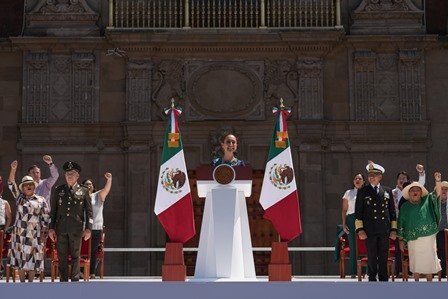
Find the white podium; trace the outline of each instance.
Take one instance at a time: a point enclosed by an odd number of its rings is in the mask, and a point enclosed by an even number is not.
[[[226,165],[220,165],[215,170],[210,166],[202,166],[197,169],[197,187],[199,197],[206,197],[204,212],[201,229],[194,279],[241,281],[239,280],[254,280],[256,276],[252,248],[245,197],[251,196],[252,174],[252,169],[248,166],[231,167]],[[233,170],[233,180],[229,175]]]

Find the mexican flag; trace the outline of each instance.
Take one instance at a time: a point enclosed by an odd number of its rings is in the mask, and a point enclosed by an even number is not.
[[[171,108],[165,110],[165,114],[169,115],[168,125],[166,130],[162,156],[154,211],[169,237],[171,242],[179,242],[184,243],[195,235],[195,230],[192,199],[188,178],[180,132],[179,131],[178,117],[181,113],[181,108],[175,108],[173,103]]]
[[[301,225],[297,188],[293,166],[289,139],[286,120],[291,110],[285,109],[282,104],[280,109],[274,107],[273,112],[276,117],[276,121],[272,141],[270,147],[268,160],[265,171],[260,198],[260,203],[265,211],[264,218],[270,220],[281,237],[282,241],[289,241],[295,238],[302,232]]]

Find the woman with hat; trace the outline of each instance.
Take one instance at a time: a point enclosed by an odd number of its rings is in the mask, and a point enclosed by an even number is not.
[[[410,184],[403,189],[403,197],[407,200],[400,209],[398,220],[398,236],[400,240],[400,248],[403,252],[406,242],[409,253],[409,261],[410,271],[414,273],[415,281],[418,281],[421,274],[425,275],[428,281],[432,281],[433,274],[439,272],[441,268],[436,249],[436,236],[438,229],[440,218],[440,204],[439,197],[441,190],[441,174],[437,172],[434,175],[436,183],[435,191],[430,193],[423,185],[418,182],[414,182]]]
[[[37,183],[29,176],[24,176],[19,186],[20,193],[16,201],[17,207],[16,217],[11,236],[11,246],[8,255],[8,266],[19,270],[20,281],[25,282],[26,273],[30,282],[32,282],[36,274],[44,270],[44,255],[45,241],[43,238],[43,232],[47,230],[49,221],[48,208],[45,198],[35,194]]]

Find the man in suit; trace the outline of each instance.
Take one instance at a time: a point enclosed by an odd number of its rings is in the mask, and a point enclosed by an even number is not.
[[[53,241],[57,240],[57,249],[59,261],[60,282],[68,281],[68,254],[70,253],[72,259],[71,282],[79,280],[81,238],[88,240],[91,234],[91,229],[93,222],[91,201],[87,187],[82,186],[77,182],[81,168],[76,162],[67,162],[62,166],[65,174],[66,183],[55,188],[51,202],[52,204],[49,236]]]
[[[397,225],[395,207],[393,197],[390,189],[379,185],[385,170],[382,166],[369,161],[367,167],[369,184],[358,190],[355,206],[355,223],[356,231],[361,240],[365,240],[368,257],[368,269],[369,281],[377,281],[376,275],[378,274],[379,281],[388,281],[387,261],[389,248],[389,238],[395,241],[396,235]]]

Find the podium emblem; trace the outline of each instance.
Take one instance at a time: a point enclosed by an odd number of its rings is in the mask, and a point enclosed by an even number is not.
[[[174,169],[166,168],[162,173],[160,178],[160,182],[165,190],[171,193],[175,193],[176,194],[181,192],[183,190],[181,190],[184,185],[186,181],[186,174],[178,168]]]
[[[275,163],[271,168],[269,173],[271,182],[276,188],[281,189],[287,189],[291,187],[289,184],[293,181],[294,177],[294,173],[293,168],[286,164],[279,164]]]
[[[235,175],[235,170],[230,166],[226,164],[221,164],[214,169],[213,173],[213,177],[215,181],[222,185],[226,185],[231,183],[234,181],[236,174]]]

